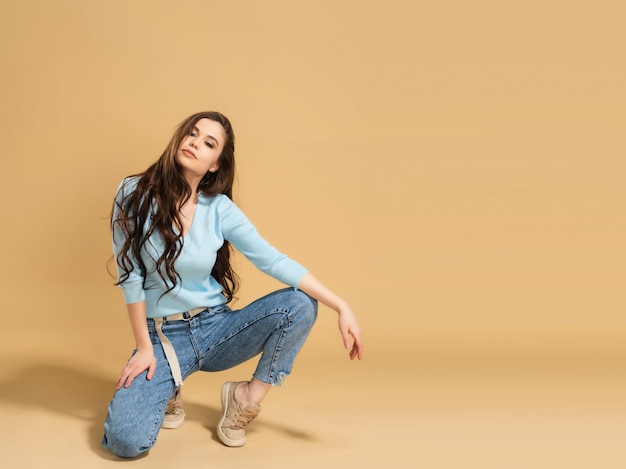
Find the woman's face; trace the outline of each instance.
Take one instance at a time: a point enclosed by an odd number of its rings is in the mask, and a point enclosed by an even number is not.
[[[222,152],[225,141],[225,133],[221,124],[215,121],[205,118],[196,122],[189,134],[183,138],[176,155],[176,160],[181,167],[185,176],[196,179],[204,177],[207,172],[216,172],[219,168],[218,159]]]

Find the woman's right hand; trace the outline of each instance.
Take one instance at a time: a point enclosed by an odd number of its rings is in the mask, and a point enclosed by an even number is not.
[[[156,360],[152,348],[148,349],[138,349],[135,354],[131,357],[122,371],[121,375],[116,387],[119,391],[122,387],[128,388],[136,377],[147,370],[147,374],[146,379],[151,380],[154,375],[156,368]]]
[[[122,372],[116,388],[119,389],[123,387],[128,388],[136,377],[147,370],[147,374],[146,379],[151,380],[154,375],[156,368],[156,360],[146,320],[146,305],[145,300],[135,303],[127,304],[128,315],[135,340],[136,347],[136,351],[127,363]]]

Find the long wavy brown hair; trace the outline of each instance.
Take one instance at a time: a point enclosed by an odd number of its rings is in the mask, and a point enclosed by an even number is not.
[[[136,175],[139,179],[135,190],[127,195],[119,203],[115,201],[111,217],[111,228],[121,229],[124,239],[124,243],[116,260],[121,272],[116,285],[122,284],[134,269],[133,258],[139,264],[139,268],[145,272],[146,268],[140,254],[152,234],[158,233],[164,242],[164,251],[156,261],[157,271],[168,288],[163,295],[173,290],[181,277],[174,266],[183,246],[183,227],[179,208],[194,195],[176,160],[176,154],[183,139],[192,131],[195,124],[200,120],[206,118],[221,124],[224,130],[225,140],[221,154],[218,160],[219,168],[216,172],[207,172],[198,186],[198,192],[208,195],[224,194],[232,200],[232,191],[235,174],[235,136],[230,121],[219,112],[202,112],[192,115],[180,123],[165,150],[158,160],[144,172]],[[211,274],[220,285],[228,302],[232,300],[239,284],[239,280],[230,263],[231,247],[226,240],[224,244],[218,251],[216,261]]]

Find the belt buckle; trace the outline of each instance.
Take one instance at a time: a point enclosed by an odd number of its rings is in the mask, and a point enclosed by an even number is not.
[[[188,322],[189,321],[193,318],[189,312],[190,311],[186,311],[182,313],[182,316],[183,320]]]

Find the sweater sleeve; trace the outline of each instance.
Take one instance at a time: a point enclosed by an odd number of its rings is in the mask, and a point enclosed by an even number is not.
[[[112,222],[112,233],[113,249],[119,280],[124,272],[120,265],[120,256],[122,248],[126,238],[118,223],[120,211],[120,206],[124,203],[124,199],[134,190],[139,178],[127,178],[122,181],[117,189],[113,211]],[[130,254],[130,261],[132,265],[132,270],[127,278],[120,286],[123,292],[125,303],[128,304],[139,302],[145,300],[145,292],[143,287],[144,281],[144,276],[139,263],[135,257]]]
[[[234,247],[248,258],[257,268],[281,282],[298,289],[301,279],[309,271],[298,263],[279,251],[268,243],[258,232],[254,225],[250,222],[243,212],[226,196],[222,196],[220,207],[220,224],[224,239],[230,242]]]

